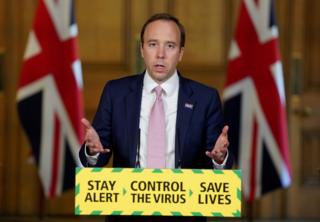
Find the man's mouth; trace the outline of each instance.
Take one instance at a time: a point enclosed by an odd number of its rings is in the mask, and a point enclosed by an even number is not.
[[[162,64],[156,64],[155,67],[162,68],[166,67]]]

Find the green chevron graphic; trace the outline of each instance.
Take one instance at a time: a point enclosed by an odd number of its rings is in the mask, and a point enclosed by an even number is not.
[[[237,175],[240,180],[242,176],[241,171],[242,170],[233,170],[233,173]]]
[[[212,170],[214,174],[218,174],[219,176],[219,174],[223,174],[225,173],[221,170],[217,170],[216,169]]]
[[[192,212],[190,213],[194,216],[203,216],[202,213],[198,212]]]
[[[110,214],[113,215],[121,215],[123,211],[114,211]]]
[[[92,211],[90,215],[101,215],[102,213],[103,212],[99,210],[95,210],[93,211]]]
[[[131,214],[137,216],[141,216],[143,213],[143,211],[135,211]]]
[[[171,212],[172,216],[184,216],[180,213],[182,212]]]
[[[212,212],[212,216],[217,217],[223,217],[223,214],[220,212]]]
[[[237,198],[241,203],[241,191],[238,187],[237,190]]]
[[[75,172],[76,170],[76,175],[81,172],[82,168],[80,167],[76,167]]]
[[[180,169],[172,169],[172,172],[176,174],[182,173],[184,172]]]
[[[77,184],[75,188],[75,196],[77,196],[80,192],[80,184]]]
[[[91,172],[96,172],[94,173],[100,172],[104,169],[102,168],[92,168]]]
[[[132,172],[135,173],[139,173],[143,172],[143,169],[139,168],[136,168],[132,169]]]
[[[192,169],[192,172],[196,174],[203,174],[203,171],[199,169]]]
[[[82,210],[81,212],[80,207],[78,204],[77,207],[75,209],[75,215],[81,215],[81,214]]]
[[[119,173],[123,171],[123,168],[113,168],[111,172],[115,173]]]
[[[234,217],[241,217],[241,212],[238,210],[232,213]]]

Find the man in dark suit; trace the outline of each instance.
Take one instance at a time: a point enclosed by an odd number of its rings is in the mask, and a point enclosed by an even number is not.
[[[103,91],[97,112],[91,125],[85,118],[81,120],[86,129],[85,143],[80,150],[80,158],[83,165],[101,167],[107,164],[113,153],[113,167],[131,167],[154,168],[154,163],[161,159],[159,168],[231,168],[232,162],[227,148],[229,144],[227,136],[228,126],[223,126],[223,119],[220,100],[218,92],[214,89],[183,77],[177,70],[177,65],[181,60],[184,52],[185,36],[184,28],[176,18],[166,13],[153,15],[144,25],[141,32],[141,54],[145,63],[146,71],[140,74],[108,82]],[[203,217],[122,217],[109,217],[109,221],[206,221]],[[160,109],[163,114],[163,119],[151,126],[153,109]],[[162,154],[153,155],[159,150],[151,150],[150,142],[155,142],[152,146],[160,149],[164,144]],[[155,137],[150,139],[151,131],[158,127]],[[156,87],[160,90],[159,94],[155,92]],[[154,108],[156,103],[162,104]],[[162,141],[157,141],[160,137]]]

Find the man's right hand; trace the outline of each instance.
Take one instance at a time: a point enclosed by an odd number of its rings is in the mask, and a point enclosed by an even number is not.
[[[91,155],[95,155],[98,153],[106,153],[110,152],[110,149],[104,149],[102,145],[99,137],[96,131],[92,126],[88,120],[82,117],[81,122],[85,128],[85,134],[86,148],[87,146],[89,153],[87,154]]]

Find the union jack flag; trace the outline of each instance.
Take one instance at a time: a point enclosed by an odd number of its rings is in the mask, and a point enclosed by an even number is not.
[[[82,88],[83,88],[81,66],[78,55],[77,40],[77,28],[74,17],[72,0],[40,0],[38,4],[32,29],[29,34],[28,42],[25,52],[17,95],[18,111],[21,122],[32,147],[32,153],[36,162],[44,191],[46,197],[54,197],[60,195],[63,191],[74,187],[74,177],[75,167],[80,164],[78,157],[78,149],[83,138],[83,130],[80,124],[80,120],[83,116],[83,111]]]
[[[243,181],[243,190],[245,198],[250,202],[263,194],[280,187],[288,187],[291,182],[291,170],[288,150],[289,148],[288,141],[285,100],[285,93],[281,61],[278,46],[278,30],[275,21],[275,14],[272,0],[242,0],[241,5],[240,12],[234,38],[231,43],[226,84],[224,91],[224,109],[226,120],[230,127],[229,133],[230,145],[234,152],[237,160],[238,167],[242,169]]]

